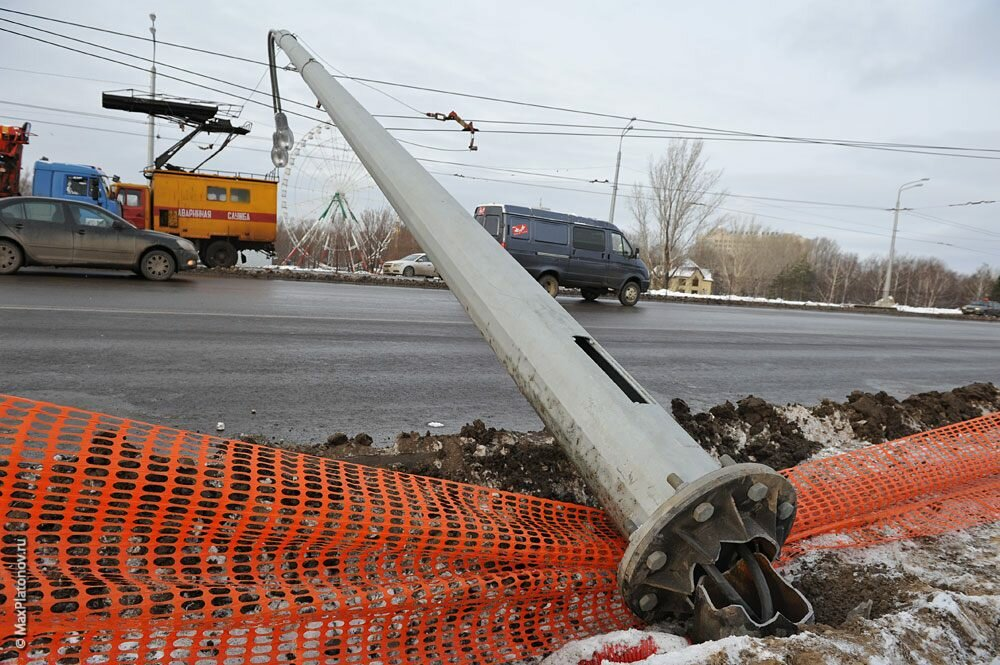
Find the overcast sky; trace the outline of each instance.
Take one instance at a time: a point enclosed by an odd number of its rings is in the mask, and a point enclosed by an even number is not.
[[[267,29],[288,28],[339,70],[356,76],[644,119],[769,134],[999,149],[997,65],[1000,60],[1000,5],[990,2],[652,2],[378,2],[54,2],[3,2],[4,7],[148,37],[149,11],[157,14],[158,39],[264,60]],[[905,192],[903,204],[937,220],[902,214],[898,250],[905,254],[939,256],[955,269],[970,271],[985,262],[1000,268],[1000,204],[957,207],[947,205],[998,198],[999,161],[798,144],[709,141],[705,150],[731,194],[891,207],[899,184],[924,177],[932,178],[923,188]],[[406,146],[417,157],[546,174],[527,175],[455,165],[426,164],[431,171],[490,179],[438,177],[467,208],[486,201],[531,205],[607,219],[611,186],[586,182],[613,178],[617,137],[490,134],[489,129],[539,129],[535,127],[491,124],[485,120],[618,125],[619,121],[398,88],[382,88],[400,101],[348,81],[348,87],[372,113],[415,116],[412,108],[482,119],[477,152],[467,152],[468,136],[451,125],[418,120],[382,119],[385,126],[456,130],[451,132],[394,132],[397,137],[439,149]],[[148,89],[148,73],[0,32],[3,53],[0,122],[33,121],[34,133],[25,159],[91,163],[134,182],[147,158],[143,116],[101,109],[101,91],[129,87]],[[885,211],[760,201],[732,196],[724,205],[729,210],[758,215],[760,224],[810,237],[827,236],[863,256],[887,252],[893,214]],[[168,67],[182,67],[260,90],[251,99],[270,104],[263,67],[160,45],[160,72],[236,94],[240,91]],[[269,171],[270,110],[247,102],[239,119],[254,122],[253,132],[210,163],[214,168],[259,172]],[[627,137],[623,143],[622,193],[645,181],[646,164],[667,145],[663,138]],[[144,57],[152,55],[149,43],[1,12],[0,16]],[[158,92],[239,104],[241,99],[160,77]],[[296,73],[281,73],[283,97],[314,102]],[[92,46],[72,45],[144,68],[149,64]],[[627,197],[619,199],[616,221],[626,228],[633,223]],[[159,152],[181,135],[178,128],[160,125]],[[191,166],[207,153],[190,146],[174,162]],[[68,44],[65,40],[0,21],[0,27]],[[292,117],[292,127],[300,137],[316,123]],[[611,130],[542,128],[608,134]],[[297,108],[318,118],[321,111]]]

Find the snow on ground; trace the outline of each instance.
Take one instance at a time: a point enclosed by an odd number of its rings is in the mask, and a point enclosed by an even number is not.
[[[662,289],[651,289],[647,293],[652,296],[683,298],[701,300],[713,300],[725,302],[742,302],[803,307],[844,308],[849,309],[855,306],[851,304],[818,302],[812,301],[788,300],[784,299],[728,295],[713,295],[693,294]],[[955,308],[914,307],[902,305],[898,305],[894,308],[900,312],[930,315],[962,315],[961,309]]]
[[[923,307],[914,307],[903,305],[896,305],[896,310],[902,312],[939,315],[961,315],[962,313],[961,309],[957,308],[945,308]]]
[[[850,305],[827,303],[808,301],[786,300],[779,298],[769,298],[729,295],[708,295],[684,293],[665,289],[655,289],[647,291],[648,295],[656,296],[714,300],[732,302],[743,302],[812,307],[824,307],[839,308],[850,307]]]
[[[813,414],[811,410],[801,404],[790,404],[783,407],[776,407],[788,420],[797,424],[805,437],[811,441],[819,442],[823,447],[809,458],[816,459],[828,457],[868,446],[870,442],[858,439],[855,434],[850,422],[844,415],[842,411],[834,410],[828,415],[821,418]]]
[[[242,270],[265,272],[271,271],[282,272],[296,272],[318,274],[349,274],[362,275],[373,274],[369,271],[359,270],[352,271],[348,270],[337,270],[331,267],[319,267],[309,268],[292,265],[269,265],[267,266],[251,266],[241,267]]]
[[[680,637],[655,629],[608,634],[572,643],[541,662],[545,665],[575,665],[612,644],[637,645],[648,635],[653,635],[658,653],[637,662],[646,665],[727,664],[748,663],[855,664],[859,663],[933,665],[948,663],[998,663],[1000,652],[1000,521],[945,536],[892,543],[859,550],[824,550],[803,555],[781,570],[810,597],[816,610],[817,623],[789,639],[732,637],[688,647]],[[851,617],[848,608],[872,599],[871,618]]]

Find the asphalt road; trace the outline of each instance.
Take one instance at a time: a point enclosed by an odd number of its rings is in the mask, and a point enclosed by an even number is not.
[[[335,431],[366,431],[382,442],[401,431],[424,430],[435,420],[451,431],[478,417],[492,426],[520,429],[540,428],[540,422],[449,291],[338,284],[185,276],[166,283],[150,283],[123,273],[28,270],[0,280],[0,391],[202,431],[213,431],[218,420],[226,423],[226,434],[253,433],[296,441],[318,441]],[[897,396],[980,381],[1000,382],[1000,325],[983,322],[649,302],[627,310],[611,300],[590,303],[564,297],[559,300],[664,406],[677,396],[700,408],[754,394],[772,401],[814,403],[825,396],[840,399],[853,390],[884,390]]]

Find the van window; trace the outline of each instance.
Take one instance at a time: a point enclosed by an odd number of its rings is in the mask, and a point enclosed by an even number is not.
[[[535,221],[534,240],[541,242],[564,245],[568,244],[568,227],[566,224],[537,221]]]
[[[500,216],[495,214],[491,214],[485,216],[481,223],[488,232],[495,237],[499,237],[501,231],[500,220]]]
[[[573,245],[574,249],[602,252],[605,252],[605,232],[601,229],[590,227],[575,225],[573,227]]]
[[[230,201],[236,203],[250,203],[250,189],[234,188],[230,188]]]
[[[223,187],[217,187],[207,186],[207,193],[206,197],[208,201],[212,201],[227,202],[227,190]]]
[[[617,253],[624,257],[631,258],[632,252],[632,247],[626,238],[621,234],[612,232],[611,237],[611,251]]]
[[[506,215],[506,221],[510,238],[525,240],[529,240],[530,226],[529,222],[536,223],[529,218],[515,215]]]

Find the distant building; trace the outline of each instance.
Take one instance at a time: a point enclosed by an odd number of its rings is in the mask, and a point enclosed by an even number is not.
[[[716,228],[703,236],[700,240],[717,253],[725,255],[733,255],[741,244],[749,237],[745,234],[739,234],[730,232],[722,228]]]
[[[733,232],[719,226],[697,239],[701,245],[715,251],[718,255],[733,256],[743,250],[752,250],[759,245],[762,240],[774,238],[794,240],[799,243],[806,243],[807,239],[797,234],[757,229],[746,232]]]
[[[713,286],[713,279],[711,271],[703,269],[693,262],[688,261],[674,271],[668,281],[667,287],[668,291],[702,295],[711,295]]]

